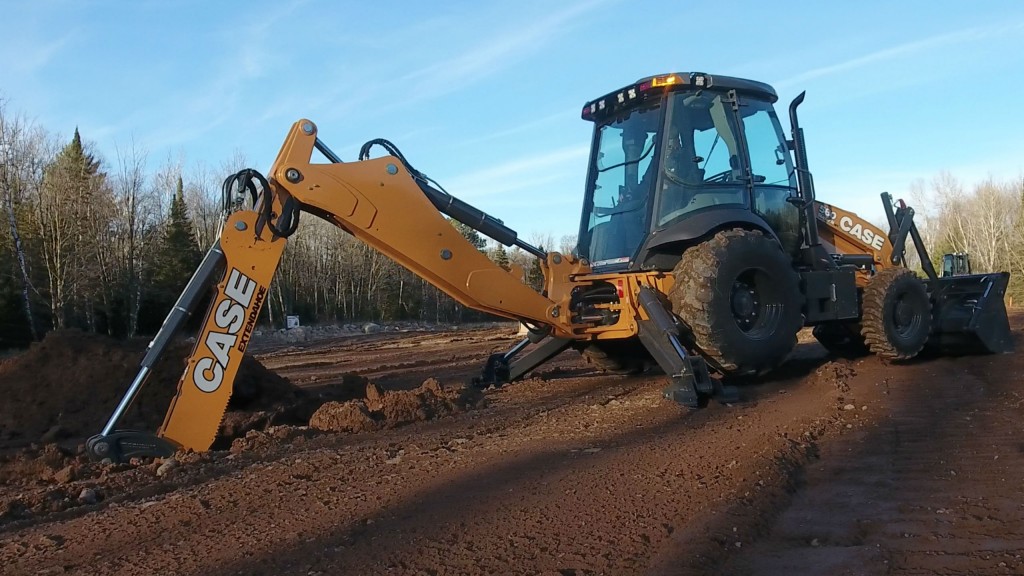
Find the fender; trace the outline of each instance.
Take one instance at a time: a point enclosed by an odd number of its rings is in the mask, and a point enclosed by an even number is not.
[[[672,269],[678,261],[682,251],[680,245],[691,244],[696,240],[707,236],[722,229],[736,227],[761,230],[766,236],[777,239],[769,225],[758,215],[745,208],[733,208],[727,209],[716,208],[694,212],[684,220],[652,232],[641,248],[631,270],[650,269]]]

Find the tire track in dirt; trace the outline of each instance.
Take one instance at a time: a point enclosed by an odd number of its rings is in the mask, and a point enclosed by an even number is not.
[[[820,462],[807,466],[805,486],[778,516],[768,536],[724,565],[724,573],[761,575],[922,574],[1024,574],[1024,395],[1019,377],[1024,365],[1017,355],[934,359],[891,370],[886,378],[889,409],[876,426],[825,445]],[[1018,331],[1017,346],[1023,345]]]

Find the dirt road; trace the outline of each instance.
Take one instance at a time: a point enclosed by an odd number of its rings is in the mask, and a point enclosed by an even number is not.
[[[107,467],[98,478],[8,483],[0,491],[10,504],[0,523],[0,565],[4,574],[790,574],[1024,574],[1024,391],[1020,355],[928,359],[894,367],[870,357],[853,361],[829,359],[817,344],[804,343],[784,370],[742,391],[743,403],[689,412],[660,398],[661,376],[600,376],[568,352],[524,382],[487,392],[487,406],[435,420],[361,434],[336,434],[283,426],[236,442],[234,450],[189,458],[157,475],[158,463]],[[337,383],[343,373],[358,373],[388,389],[412,389],[429,377],[453,383],[474,375],[486,354],[512,345],[514,336],[493,332],[378,335],[324,341],[304,347],[263,352],[261,362],[296,384],[311,388]],[[86,489],[98,492],[97,502],[55,507],[53,512],[14,515],[11,502],[71,497]],[[1019,350],[1024,317],[1011,319]]]

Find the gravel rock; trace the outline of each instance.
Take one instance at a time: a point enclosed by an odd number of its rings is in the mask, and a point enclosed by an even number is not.
[[[166,475],[175,468],[176,468],[178,464],[177,460],[173,458],[169,458],[162,463],[156,470],[156,474],[158,477],[162,477]]]
[[[76,472],[74,466],[70,465],[58,471],[54,475],[54,480],[60,484],[66,484],[75,480],[76,476]]]
[[[98,494],[95,489],[89,488],[85,488],[79,493],[78,499],[81,503],[86,504],[94,504],[98,502],[99,498]]]
[[[58,547],[62,545],[64,541],[64,538],[60,536],[46,534],[40,537],[39,542],[42,546],[47,547]]]

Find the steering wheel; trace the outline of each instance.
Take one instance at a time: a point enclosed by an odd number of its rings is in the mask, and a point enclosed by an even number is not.
[[[732,170],[726,170],[721,172],[704,179],[704,183],[722,183],[726,182],[731,181]]]

